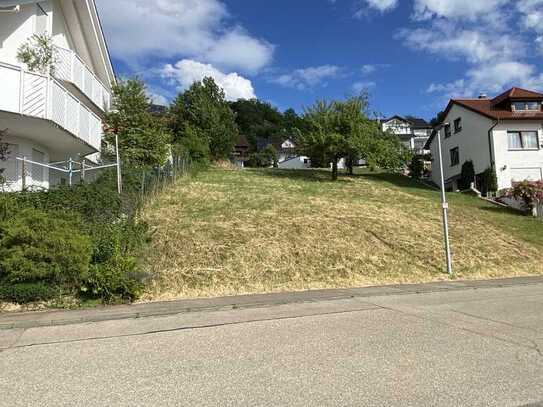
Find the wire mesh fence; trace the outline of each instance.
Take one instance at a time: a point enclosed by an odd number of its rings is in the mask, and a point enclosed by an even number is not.
[[[149,199],[154,198],[175,182],[179,178],[188,175],[193,168],[192,160],[188,157],[174,157],[163,166],[154,168],[123,168],[122,175],[123,195],[131,195],[131,200],[139,204],[143,204]]]

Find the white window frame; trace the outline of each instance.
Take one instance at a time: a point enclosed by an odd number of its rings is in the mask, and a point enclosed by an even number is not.
[[[507,133],[508,150],[511,151],[536,151],[540,150],[540,143],[539,132],[536,130],[527,130],[523,131],[517,130],[508,130]],[[527,133],[535,133],[537,141],[537,147],[533,148],[528,148],[524,147],[525,145],[525,140],[523,135]],[[510,142],[510,135],[512,134],[520,134],[520,138],[522,146],[521,148],[512,148]]]

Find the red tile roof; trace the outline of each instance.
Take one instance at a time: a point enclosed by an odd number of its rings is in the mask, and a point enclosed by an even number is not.
[[[506,109],[501,103],[507,100],[539,100],[543,101],[543,94],[519,88],[513,88],[492,99],[452,99],[445,112],[448,113],[454,104],[457,104],[482,115],[495,120],[543,120],[543,111],[521,112],[513,112],[508,104]]]

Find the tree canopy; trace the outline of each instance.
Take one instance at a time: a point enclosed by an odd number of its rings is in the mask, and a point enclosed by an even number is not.
[[[408,156],[398,137],[390,133],[382,132],[378,122],[370,120],[367,116],[368,103],[366,95],[351,97],[343,101],[318,101],[312,106],[306,109],[303,118],[309,130],[299,132],[297,139],[298,148],[313,159],[321,160],[323,164],[332,163],[332,179],[337,179],[338,173],[338,163],[341,158],[345,158],[351,171],[353,166],[358,160],[363,159],[372,167],[391,169],[398,169],[405,164]]]
[[[199,82],[195,82],[189,89],[178,95],[170,108],[170,127],[173,134],[173,141],[177,144],[187,144],[197,147],[198,153],[209,150],[210,158],[215,160],[229,158],[239,133],[234,113],[226,100],[224,91],[218,86],[212,78],[208,77]]]
[[[144,83],[136,78],[120,82],[113,86],[113,98],[112,109],[106,115],[105,121],[106,131],[105,139],[112,146],[115,141],[115,134],[118,134],[120,155],[123,163],[136,167],[149,166],[153,167],[163,165],[167,158],[169,150],[170,135],[162,122],[149,113],[150,101],[146,94]]]

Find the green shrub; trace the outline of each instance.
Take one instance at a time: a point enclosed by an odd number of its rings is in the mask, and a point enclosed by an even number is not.
[[[415,155],[412,159],[410,164],[409,167],[409,176],[415,179],[421,179],[424,174],[424,169],[425,171],[423,157],[419,155]]]
[[[480,174],[481,182],[481,191],[485,196],[489,193],[493,193],[497,192],[498,188],[498,184],[496,172],[493,168],[489,167],[484,172]]]
[[[0,300],[21,304],[30,303],[28,302],[46,301],[52,299],[58,294],[58,291],[52,287],[44,283],[23,283],[21,284],[12,284],[0,285]]]
[[[466,190],[470,188],[472,183],[475,181],[475,171],[473,161],[469,160],[462,165],[461,176],[459,182],[459,190]]]
[[[91,255],[91,242],[89,237],[81,232],[81,223],[73,219],[66,219],[64,213],[48,213],[35,209],[24,209],[15,216],[0,223],[0,283],[5,284],[36,283],[40,282],[47,283],[54,287],[59,287],[70,289],[77,288],[88,271]]]
[[[278,155],[277,151],[274,146],[270,144],[264,149],[258,152],[251,154],[247,163],[247,167],[260,168],[267,168],[273,166],[275,166],[278,160]]]
[[[132,257],[123,257],[117,256],[112,258],[106,263],[92,265],[85,281],[81,287],[81,292],[82,296],[94,298],[101,298],[104,302],[113,303],[132,301],[138,298],[143,290],[146,275],[139,271],[136,259]]]

